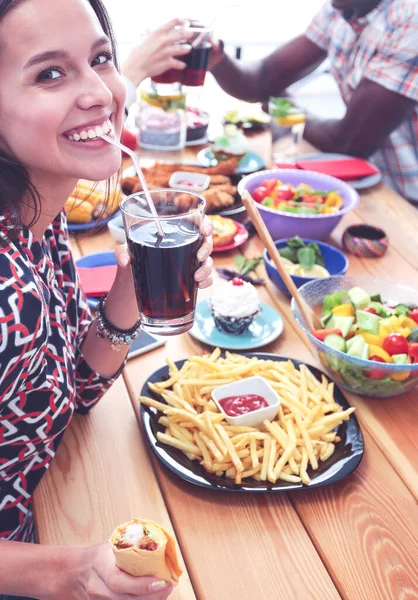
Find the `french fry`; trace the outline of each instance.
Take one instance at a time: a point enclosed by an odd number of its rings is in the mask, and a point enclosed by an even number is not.
[[[199,447],[193,444],[187,442],[187,443],[177,439],[172,436],[158,432],[157,433],[157,439],[162,442],[174,447],[178,449],[192,454],[199,455],[200,451]]]
[[[234,447],[229,438],[224,428],[220,425],[216,423],[215,428],[225,445],[228,453],[237,471],[242,472],[244,469],[241,461],[236,452]]]
[[[316,470],[321,462],[328,460],[334,452],[342,437],[336,433],[340,424],[349,419],[355,408],[344,410],[334,399],[334,385],[324,375],[320,382],[304,364],[296,368],[291,361],[264,360],[226,352],[222,357],[218,347],[210,354],[192,357],[179,368],[168,358],[169,380],[151,383],[148,388],[163,401],[141,395],[139,401],[159,412],[158,422],[163,431],[156,432],[158,440],[183,452],[191,460],[198,460],[207,471],[234,480],[238,486],[246,478],[274,483],[279,480],[297,484],[309,485],[311,479],[308,469]],[[260,428],[230,425],[211,398],[212,390],[222,384],[240,380],[255,375],[263,376],[282,398],[276,417],[271,421],[264,421]]]

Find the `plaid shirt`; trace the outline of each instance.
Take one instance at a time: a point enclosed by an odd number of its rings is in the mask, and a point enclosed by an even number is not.
[[[350,20],[346,20],[341,12],[333,8],[328,0],[321,10],[314,18],[305,34],[311,41],[327,52],[330,60],[332,73],[338,84],[343,100],[347,104],[363,77],[387,89],[418,102],[418,0],[382,0],[375,9],[363,18]],[[396,190],[399,194],[413,202],[418,203],[418,104],[412,115],[390,134],[378,152],[371,157],[371,161],[382,171],[384,181]]]

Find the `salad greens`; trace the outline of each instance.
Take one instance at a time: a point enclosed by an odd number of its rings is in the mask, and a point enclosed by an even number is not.
[[[320,248],[316,242],[310,242],[309,244],[305,244],[299,236],[295,236],[295,237],[288,239],[286,247],[278,250],[281,256],[289,260],[295,264],[300,264],[304,270],[309,270],[316,264],[322,266],[326,266]]]

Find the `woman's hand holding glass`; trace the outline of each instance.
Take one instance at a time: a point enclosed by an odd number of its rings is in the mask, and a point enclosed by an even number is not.
[[[206,215],[203,225],[203,241],[197,255],[200,265],[196,271],[194,277],[200,289],[204,289],[212,285],[212,274],[213,261],[210,255],[211,255],[213,249],[212,226],[208,217]],[[117,270],[124,274],[128,274],[131,280],[131,273],[130,269],[125,270],[130,264],[130,257],[126,243],[117,247],[115,251],[115,255],[117,263],[120,268]]]

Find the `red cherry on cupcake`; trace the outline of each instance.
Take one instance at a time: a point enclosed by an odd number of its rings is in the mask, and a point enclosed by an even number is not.
[[[244,281],[240,278],[238,277],[234,277],[232,280],[232,285],[235,286],[242,286],[244,285]]]

